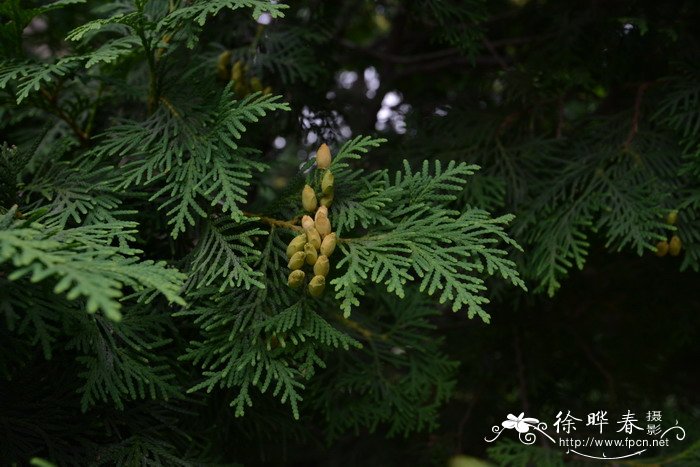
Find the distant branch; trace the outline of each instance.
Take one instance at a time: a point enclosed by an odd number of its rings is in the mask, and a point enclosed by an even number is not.
[[[458,48],[450,48],[442,50],[419,54],[413,55],[398,55],[384,52],[375,48],[371,48],[361,47],[350,41],[346,40],[341,40],[341,44],[346,48],[359,51],[363,53],[367,54],[388,62],[400,64],[411,64],[460,54]]]
[[[51,94],[43,88],[41,88],[40,93],[46,100],[48,106],[47,110],[58,117],[66,123],[77,137],[82,145],[86,146],[89,140],[89,137],[86,132],[82,130],[76,121],[62,109],[60,107],[57,102],[57,96]]]
[[[456,48],[451,48],[430,52],[411,55],[400,55],[384,52],[375,48],[361,47],[347,40],[342,40],[341,44],[348,49],[360,52],[378,59],[382,61],[398,65],[406,65],[406,67],[402,68],[395,73],[398,76],[435,71],[444,68],[453,66],[479,64],[504,66],[508,66],[506,60],[499,56],[495,57],[491,56],[487,57],[468,57],[460,55],[460,50]]]
[[[626,151],[630,146],[634,138],[638,132],[640,113],[641,115],[641,104],[643,96],[649,86],[650,86],[651,82],[645,82],[638,86],[636,95],[635,100],[634,110],[632,120],[631,128],[623,146]]]
[[[495,61],[499,66],[505,70],[508,70],[508,65],[504,59],[500,56],[492,42],[491,42],[486,38],[484,38],[483,43]]]

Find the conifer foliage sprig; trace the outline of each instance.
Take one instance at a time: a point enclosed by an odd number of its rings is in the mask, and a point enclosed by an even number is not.
[[[136,224],[132,222],[112,223],[64,229],[42,224],[37,221],[13,219],[18,209],[14,206],[0,218],[0,264],[9,263],[13,268],[7,279],[14,280],[26,278],[33,282],[48,280],[55,282],[54,293],[65,293],[69,299],[86,298],[86,310],[92,313],[100,311],[113,320],[121,319],[119,298],[123,295],[122,288],[131,287],[140,292],[158,291],[175,304],[185,305],[179,293],[184,276],[175,269],[166,267],[164,262],[140,261],[136,255],[141,251],[127,247],[116,247],[111,245],[114,238],[119,236],[134,237]]]
[[[365,177],[361,171],[351,171],[346,160],[357,159],[362,152],[382,141],[359,137],[345,144],[334,163],[338,165],[337,185],[347,189],[338,193],[339,230],[351,228],[360,223],[367,230],[360,237],[342,236],[339,247],[345,257],[337,264],[342,273],[332,281],[343,312],[348,317],[353,306],[358,306],[364,283],[371,282],[383,284],[388,291],[403,298],[406,284],[415,281],[422,292],[438,296],[441,303],[449,303],[454,311],[467,307],[470,318],[477,315],[488,322],[489,316],[482,306],[489,302],[485,295],[484,275],[498,275],[520,287],[526,288],[516,271],[514,262],[507,258],[503,246],[520,248],[505,232],[504,228],[514,217],[509,215],[493,218],[485,211],[474,208],[457,211],[449,207],[478,167],[464,163],[449,162],[445,168],[438,160],[432,166],[425,161],[417,173],[404,160],[404,169],[392,176],[385,170]],[[362,207],[359,213],[352,213],[356,206]]]
[[[316,220],[307,215],[290,222],[256,218],[271,225],[268,237],[261,241],[259,254],[248,248],[239,254],[239,262],[256,257],[251,268],[257,272],[255,287],[247,288],[224,282],[216,293],[204,286],[192,292],[193,305],[176,314],[181,317],[193,319],[201,331],[201,338],[191,342],[184,358],[201,368],[203,380],[190,389],[236,388],[236,395],[231,402],[239,416],[254,403],[255,389],[263,394],[269,391],[282,402],[289,402],[294,415],[298,417],[307,381],[316,373],[316,368],[326,366],[324,357],[329,349],[348,349],[357,344],[337,322],[348,324],[352,308],[359,306],[366,289],[380,284],[399,298],[404,298],[409,290],[438,296],[440,302],[449,304],[456,311],[467,307],[470,318],[477,315],[488,322],[485,276],[498,275],[519,287],[525,287],[503,246],[519,247],[502,229],[513,216],[493,218],[483,210],[469,209],[462,212],[450,209],[449,204],[477,168],[463,163],[423,165],[422,170],[414,173],[408,164],[393,179],[385,169],[364,177],[362,171],[352,169],[351,163],[381,143],[380,139],[356,137],[343,145],[331,162],[325,144],[319,149],[317,158],[319,170],[310,172],[301,196],[301,212],[316,212]],[[349,223],[357,199],[367,204],[360,221]],[[336,295],[322,294],[326,278],[330,278]],[[327,259],[334,250],[326,246],[328,240],[339,245],[331,264]],[[315,187],[318,183],[323,205],[319,207]],[[341,238],[330,231],[346,227]],[[366,184],[366,178],[380,183]],[[304,273],[306,264],[314,270]],[[314,277],[306,281],[306,273]]]

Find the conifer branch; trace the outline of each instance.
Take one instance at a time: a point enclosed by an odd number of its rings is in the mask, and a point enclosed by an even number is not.
[[[641,112],[641,105],[644,94],[648,88],[653,83],[649,82],[646,82],[639,85],[636,92],[633,113],[631,127],[623,146],[625,150],[628,150],[634,138],[637,134],[639,130],[639,123]]]
[[[46,102],[48,105],[48,110],[66,123],[76,136],[81,144],[82,146],[87,146],[89,141],[89,135],[81,129],[77,122],[60,107],[57,102],[57,97],[55,94],[51,94],[42,87],[40,90],[40,94],[44,97]]]

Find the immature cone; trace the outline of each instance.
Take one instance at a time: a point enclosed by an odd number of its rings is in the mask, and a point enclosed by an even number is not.
[[[682,244],[681,240],[677,235],[673,235],[670,241],[669,246],[669,254],[672,256],[678,256],[680,253],[682,248]]]
[[[307,243],[310,243],[315,249],[319,250],[321,246],[321,238],[317,230],[313,227],[312,228],[306,229]]]
[[[322,238],[331,233],[332,227],[331,229],[331,224],[327,216],[321,215],[317,217],[315,223],[315,227],[318,232]]]
[[[307,264],[312,266],[316,263],[318,255],[316,248],[315,248],[309,243],[308,243],[304,245],[305,260]]]
[[[217,63],[217,72],[220,79],[225,80],[228,78],[228,66],[230,61],[231,55],[231,51],[227,50],[219,55]]]
[[[320,216],[328,216],[328,208],[324,206],[319,206],[316,212],[314,219],[316,219]]]
[[[666,220],[667,224],[672,225],[674,225],[676,223],[678,216],[678,211],[676,210],[672,210],[668,215]]]
[[[327,256],[321,254],[317,259],[313,269],[315,276],[327,276],[330,268],[330,264]]]
[[[664,240],[657,243],[656,248],[656,255],[660,257],[661,257],[665,256],[668,252],[669,248],[669,246],[668,242]]]
[[[315,193],[312,187],[307,184],[304,188],[302,192],[302,205],[305,210],[311,212],[315,211],[317,206],[317,201]]]
[[[288,279],[288,285],[293,288],[297,288],[302,285],[305,277],[305,272],[301,270],[294,270],[289,274]]]
[[[322,179],[321,185],[323,194],[326,195],[332,195],[334,186],[334,174],[329,170],[325,172],[325,173]]]
[[[290,258],[297,252],[302,251],[305,243],[307,242],[306,236],[305,234],[301,234],[290,241],[286,251],[287,257]]]
[[[248,94],[248,90],[247,86],[243,80],[236,80],[233,88],[234,92],[237,96],[242,97]]]
[[[258,77],[252,77],[250,80],[250,85],[252,90],[256,92],[262,91],[263,88],[262,83]]]
[[[300,251],[295,253],[290,259],[288,263],[288,268],[292,270],[297,270],[302,268],[306,259],[306,255],[305,251]]]
[[[304,215],[301,220],[302,226],[305,230],[314,227],[314,221],[310,216],[306,215]]]
[[[335,233],[331,233],[324,238],[320,248],[321,255],[325,255],[326,257],[330,257],[334,250],[336,245],[337,240],[337,236]]]
[[[308,286],[308,290],[310,295],[317,298],[321,296],[325,288],[325,276],[315,275],[311,280]]]
[[[331,206],[333,199],[333,193],[329,193],[331,194],[325,194],[325,195],[321,197],[320,202],[321,205],[327,208]]]
[[[233,65],[231,75],[231,80],[236,81],[240,81],[243,76],[243,63],[240,61],[236,61]]]
[[[331,162],[331,155],[329,147],[324,143],[319,147],[317,151],[316,156],[317,167],[320,169],[329,169]]]

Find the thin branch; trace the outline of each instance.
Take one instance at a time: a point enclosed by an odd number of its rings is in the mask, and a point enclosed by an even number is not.
[[[141,42],[145,52],[149,71],[149,92],[147,106],[148,114],[151,114],[155,108],[156,104],[159,102],[158,95],[157,70],[156,71],[155,55],[151,47],[151,45],[146,35],[143,25],[143,17],[142,15],[140,23],[136,29],[137,34]]]
[[[450,48],[442,50],[419,54],[413,55],[398,55],[384,52],[375,48],[371,48],[361,47],[350,41],[345,39],[340,42],[346,49],[356,50],[388,62],[400,64],[411,64],[423,61],[427,61],[459,54],[459,49],[455,48]]]
[[[162,96],[159,99],[162,104],[167,108],[174,117],[179,118],[181,117],[181,115],[173,105],[166,97]]]
[[[637,135],[639,126],[639,121],[641,113],[641,104],[643,96],[648,87],[650,86],[651,82],[645,82],[638,86],[636,95],[633,115],[631,127],[630,131],[627,137],[623,146],[625,150],[628,150],[635,136]]]
[[[303,232],[303,228],[299,225],[300,218],[295,218],[288,221],[281,220],[253,213],[243,212],[246,217],[249,217],[271,226],[284,228],[295,231]]]
[[[493,44],[486,38],[484,38],[483,42],[486,48],[499,66],[505,70],[508,70],[508,65],[504,59],[500,55],[496,50]]]
[[[398,65],[407,65],[396,71],[396,76],[399,77],[412,74],[436,71],[443,68],[453,66],[478,64],[491,65],[507,65],[506,61],[502,58],[499,60],[493,57],[465,57],[459,55],[459,49],[452,48],[420,54],[412,55],[398,55],[384,52],[375,48],[370,48],[360,47],[349,41],[342,41],[341,44],[350,50],[354,50],[376,58],[382,61]]]
[[[74,119],[58,106],[57,101],[57,96],[51,94],[43,88],[40,89],[40,94],[46,99],[48,106],[47,110],[57,116],[67,124],[78,138],[83,146],[87,146],[90,137],[83,131]]]
[[[362,336],[365,340],[370,341],[376,340],[387,341],[389,337],[385,334],[379,334],[367,328],[361,324],[357,322],[344,317],[342,314],[335,313],[333,316],[342,324],[346,327],[356,332]]]
[[[472,58],[458,56],[460,57],[449,57],[431,62],[416,64],[397,71],[396,76],[399,77],[419,73],[435,72],[444,68],[451,68],[458,67],[462,65],[472,65],[476,64],[489,65],[501,65],[498,61],[492,57],[476,57]]]

